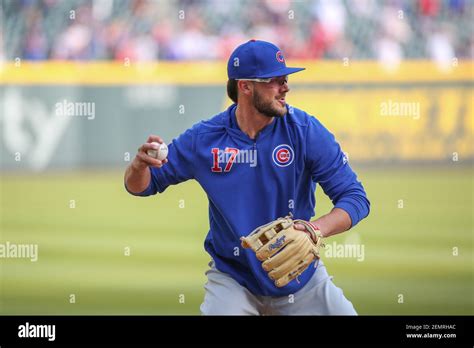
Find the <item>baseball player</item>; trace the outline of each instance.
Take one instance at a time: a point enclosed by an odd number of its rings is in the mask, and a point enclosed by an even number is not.
[[[368,215],[370,205],[363,187],[352,170],[334,137],[315,117],[287,104],[288,75],[305,69],[287,67],[282,51],[270,42],[251,40],[236,48],[229,59],[227,93],[234,103],[225,111],[188,129],[170,143],[168,157],[163,162],[147,155],[147,151],[154,148],[151,142],[164,142],[159,136],[151,135],[140,148],[136,156],[125,172],[125,188],[133,195],[146,196],[162,193],[167,187],[192,179],[197,180],[209,197],[209,219],[210,229],[205,240],[205,249],[211,256],[201,311],[205,315],[357,315],[355,309],[332,280],[319,256],[321,240],[350,229]],[[335,206],[329,213],[311,222],[315,208],[315,190],[318,182]]]

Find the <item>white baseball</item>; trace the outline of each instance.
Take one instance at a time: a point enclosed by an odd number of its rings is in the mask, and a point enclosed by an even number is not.
[[[151,144],[158,146],[158,149],[156,150],[151,149],[147,151],[147,153],[148,155],[157,159],[161,161],[162,160],[163,160],[167,157],[168,153],[168,148],[166,144],[164,143],[160,144],[156,142],[152,142]]]

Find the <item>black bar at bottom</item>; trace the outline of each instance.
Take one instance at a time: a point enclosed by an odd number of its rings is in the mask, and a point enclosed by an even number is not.
[[[293,347],[295,343],[322,344],[386,344],[397,345],[401,344],[434,346],[439,344],[451,346],[468,345],[472,347],[473,339],[472,331],[473,325],[473,316],[359,316],[355,317],[337,316],[318,317],[308,316],[266,317],[178,316],[0,316],[0,348],[7,348],[14,345],[52,346],[60,344],[91,344],[110,345],[125,344],[134,346],[148,344],[225,344],[287,344]]]

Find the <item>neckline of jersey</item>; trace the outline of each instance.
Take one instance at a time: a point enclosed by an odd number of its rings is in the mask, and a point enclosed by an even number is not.
[[[256,137],[255,139],[250,138],[246,133],[241,130],[237,122],[236,116],[236,112],[237,104],[234,104],[229,107],[228,111],[229,117],[228,116],[229,124],[228,129],[233,133],[250,143],[255,143],[260,140],[272,130],[274,129],[275,125],[278,121],[278,117],[275,117],[273,121],[262,129]]]

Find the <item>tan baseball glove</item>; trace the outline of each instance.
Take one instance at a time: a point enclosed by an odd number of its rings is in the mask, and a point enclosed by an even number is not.
[[[287,216],[276,220],[257,228],[246,237],[241,237],[242,247],[246,248],[250,248],[256,253],[256,257],[262,262],[263,269],[268,272],[269,277],[274,280],[277,287],[282,287],[286,285],[305,271],[313,260],[321,258],[319,255],[321,246],[324,247],[323,240],[321,233],[315,226],[308,222],[303,220],[293,220],[291,216]],[[294,228],[295,223],[305,226],[306,232]]]

